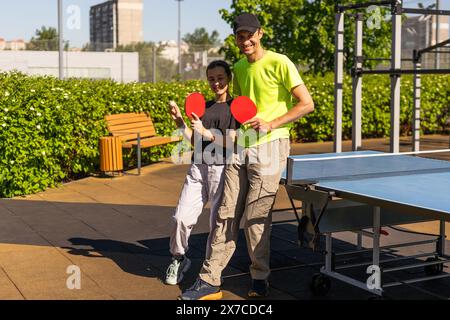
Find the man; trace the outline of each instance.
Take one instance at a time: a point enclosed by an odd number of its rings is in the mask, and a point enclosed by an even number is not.
[[[213,235],[210,258],[205,259],[197,281],[179,297],[183,300],[210,300],[221,299],[221,274],[235,251],[241,217],[243,218],[249,256],[252,262],[250,268],[252,286],[248,294],[251,297],[267,297],[269,287],[268,280],[270,272],[270,230],[272,219],[272,208],[278,188],[281,174],[285,167],[289,151],[289,131],[288,124],[306,115],[314,110],[313,101],[295,66],[286,56],[265,50],[260,44],[264,33],[256,15],[245,13],[235,17],[234,30],[237,46],[246,57],[237,62],[234,67],[234,96],[242,95],[251,98],[257,106],[258,114],[242,125],[256,131],[256,138],[246,133],[238,139],[238,144],[244,148],[240,158],[236,157],[236,161],[228,165],[225,171],[224,197],[217,218],[217,226]],[[298,102],[293,106],[292,98]]]

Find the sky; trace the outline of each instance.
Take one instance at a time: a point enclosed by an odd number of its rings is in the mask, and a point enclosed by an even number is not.
[[[41,26],[57,26],[57,0],[0,0],[0,37],[7,40],[20,39],[29,40]],[[225,39],[231,32],[230,26],[223,21],[218,11],[223,8],[229,10],[232,0],[182,0],[181,5],[181,32],[183,37],[186,33],[192,33],[196,28],[205,27],[210,34],[214,29],[218,31],[221,39]],[[144,41],[151,41],[176,40],[178,32],[178,2],[174,0],[143,0],[144,6]],[[70,42],[71,47],[81,47],[89,41],[89,8],[93,5],[104,2],[104,0],[63,0],[65,15],[66,20],[70,15],[65,11],[75,4],[80,10],[80,25],[75,28],[65,28],[64,39]],[[425,5],[436,2],[432,0],[404,0],[405,7],[417,7],[417,3],[422,1]],[[441,9],[450,10],[450,0],[441,0]]]
[[[44,26],[50,26],[57,27],[57,0],[0,0],[0,37],[6,40],[21,39],[28,41],[34,36],[36,30]],[[214,30],[219,31],[220,39],[224,39],[232,32],[229,25],[223,21],[218,11],[223,8],[229,10],[232,0],[182,0],[181,5],[181,34],[191,33],[197,28],[204,27],[210,33]],[[151,41],[176,40],[178,35],[178,2],[174,0],[143,0],[144,6],[144,21],[143,32],[145,41]],[[79,26],[69,28],[65,25],[64,34],[64,39],[69,41],[71,47],[81,47],[89,41],[89,8],[93,5],[104,2],[106,0],[63,0],[65,20],[72,15],[66,12],[73,5],[78,6],[80,10],[80,22]]]

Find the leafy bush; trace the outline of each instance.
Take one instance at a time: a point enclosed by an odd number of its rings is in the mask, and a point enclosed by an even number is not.
[[[157,133],[161,135],[170,135],[175,128],[167,112],[167,102],[172,99],[182,107],[185,95],[193,91],[199,91],[212,98],[210,91],[206,83],[200,82],[145,84],[121,84],[110,81],[95,81],[74,79],[63,81],[50,77],[31,77],[18,73],[0,73],[0,197],[10,197],[38,192],[54,186],[59,182],[79,178],[99,170],[99,153],[98,146],[99,138],[108,134],[103,117],[108,114],[145,111],[149,112],[154,121]],[[155,161],[170,154],[170,146],[160,146],[143,150],[143,162]],[[126,160],[134,161],[136,157],[132,154],[125,154]]]
[[[82,177],[97,171],[99,167],[98,141],[101,136],[108,135],[103,117],[108,114],[145,111],[151,113],[158,135],[171,135],[175,127],[167,112],[167,101],[174,100],[182,107],[188,92],[200,91],[210,100],[213,96],[206,83],[198,81],[146,84],[121,84],[110,81],[97,81],[74,79],[62,81],[52,77],[30,77],[20,73],[0,73],[0,197],[10,197],[38,192],[62,182]],[[307,75],[304,79],[314,99],[316,107],[315,112],[293,124],[292,139],[299,141],[322,141],[332,139],[334,118],[333,95],[333,74],[320,77]],[[363,137],[381,137],[389,134],[389,77],[376,76],[363,79]],[[422,96],[422,128],[424,133],[433,133],[441,131],[449,114],[450,76],[430,77],[424,76]],[[404,77],[402,83],[402,133],[407,134],[410,130],[412,107],[412,95],[411,78]],[[351,136],[351,79],[347,78],[345,84],[343,127],[345,139]],[[143,150],[143,162],[152,162],[169,155],[173,144]],[[133,166],[136,158],[133,153],[126,153],[125,159],[129,166]]]
[[[315,111],[311,114],[295,123],[291,132],[291,137],[297,141],[325,141],[333,139],[334,117],[334,74],[328,74],[322,77],[314,76],[303,76],[304,80],[315,102]],[[369,138],[386,137],[390,135],[390,77],[383,75],[363,76],[362,101],[362,138]],[[421,134],[429,134],[443,132],[445,128],[445,122],[450,116],[450,75],[440,76],[428,75],[422,77],[421,106]],[[403,76],[401,84],[401,112],[400,121],[401,135],[410,135],[412,130],[413,102],[413,76]],[[351,139],[352,123],[352,80],[349,76],[344,81],[343,112],[343,139]]]

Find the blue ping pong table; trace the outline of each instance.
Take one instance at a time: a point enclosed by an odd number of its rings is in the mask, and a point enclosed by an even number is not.
[[[290,156],[282,180],[292,204],[294,199],[302,201],[302,214],[299,220],[299,241],[303,244],[317,249],[317,235],[325,235],[325,263],[319,274],[314,276],[311,289],[317,294],[326,294],[330,287],[330,277],[340,280],[368,291],[378,296],[382,296],[385,288],[403,284],[408,284],[450,276],[442,270],[449,260],[445,253],[445,222],[450,220],[450,162],[412,156],[372,151],[356,151],[350,152]],[[428,221],[440,220],[440,232],[432,239],[380,247],[380,235],[381,227]],[[413,255],[414,263],[397,267],[384,267],[384,262],[391,262],[396,259],[380,259],[380,253],[398,247],[421,245],[428,243],[436,243],[435,251]],[[371,265],[379,268],[379,285],[372,285],[339,272],[343,269]],[[333,253],[332,238],[333,232],[354,231],[357,235],[357,249],[349,252]],[[337,266],[337,257],[364,253],[372,253],[372,262]],[[392,272],[420,267],[425,269],[425,275],[414,279],[385,281],[392,278]],[[373,237],[373,245],[371,249],[362,248],[362,235]],[[405,261],[405,256],[397,259]]]

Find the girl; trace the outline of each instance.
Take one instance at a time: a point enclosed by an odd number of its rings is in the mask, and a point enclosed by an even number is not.
[[[188,171],[177,207],[173,217],[173,224],[170,239],[170,251],[172,255],[172,263],[167,267],[165,282],[171,285],[176,285],[182,281],[184,273],[189,269],[191,262],[185,255],[188,248],[188,240],[191,232],[207,202],[210,201],[210,233],[208,237],[206,252],[206,257],[210,255],[211,236],[215,227],[216,215],[222,199],[224,178],[223,174],[226,161],[227,148],[232,149],[232,143],[226,141],[233,141],[235,137],[235,131],[239,125],[231,114],[230,109],[232,99],[229,93],[229,84],[232,79],[231,67],[224,61],[218,60],[210,63],[206,69],[208,83],[215,95],[215,99],[207,102],[205,113],[200,119],[197,115],[192,114],[191,128],[187,127],[179,109],[175,102],[170,101],[169,105],[170,115],[184,135],[194,146],[194,152],[193,161]],[[196,150],[201,150],[201,154],[195,154]]]

